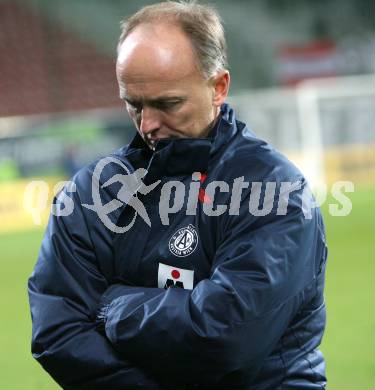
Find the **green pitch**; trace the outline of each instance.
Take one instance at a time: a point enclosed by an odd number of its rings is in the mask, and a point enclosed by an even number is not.
[[[354,389],[369,390],[375,387],[375,339],[374,335],[375,327],[374,292],[375,254],[375,188],[358,189],[350,196],[354,208],[348,217],[333,217],[328,215],[327,202],[323,207],[327,229],[327,236],[329,244],[329,260],[327,274],[326,299],[328,311],[328,324],[322,348],[327,360],[327,371],[330,390],[350,390]],[[0,236],[0,301],[1,305],[0,340],[1,349],[0,360],[1,373],[0,389],[55,389],[59,388],[30,356],[30,342],[31,326],[26,289],[27,279],[33,269],[43,232],[39,231]]]
[[[327,370],[330,390],[350,390],[354,389],[369,390],[375,388],[375,312],[374,307],[375,287],[375,187],[357,188],[355,192],[349,195],[352,201],[353,207],[351,214],[346,217],[334,217],[327,215],[327,203],[323,207],[326,225],[329,249],[326,286],[327,320],[327,328],[322,347],[327,363]]]

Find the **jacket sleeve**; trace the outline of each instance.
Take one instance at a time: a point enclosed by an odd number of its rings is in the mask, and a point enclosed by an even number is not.
[[[189,381],[206,384],[223,383],[224,378],[230,383],[246,383],[254,377],[287,328],[289,323],[303,304],[312,299],[317,293],[317,277],[325,256],[324,232],[319,211],[313,209],[313,218],[307,219],[302,212],[302,195],[301,190],[290,198],[287,215],[277,215],[274,211],[268,216],[254,218],[248,212],[248,201],[241,205],[240,215],[229,217],[224,238],[216,253],[210,278],[200,281],[192,291],[176,288],[163,289],[134,287],[121,285],[111,286],[102,297],[106,335],[117,350],[125,356],[148,365],[166,376],[187,377]]]
[[[157,389],[161,387],[143,370],[120,357],[108,340],[96,329],[95,314],[100,297],[109,285],[97,266],[97,261],[80,203],[75,194],[74,211],[71,216],[59,217],[51,216],[44,238],[37,263],[28,283],[28,288],[32,320],[32,355],[64,389],[105,389],[144,388]]]

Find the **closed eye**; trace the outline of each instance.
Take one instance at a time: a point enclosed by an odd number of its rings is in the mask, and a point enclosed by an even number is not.
[[[182,103],[186,101],[186,99],[185,98],[170,100],[164,100],[160,99],[160,100],[157,99],[144,102],[142,102],[134,101],[126,98],[124,99],[128,108],[134,112],[138,113],[138,114],[142,112],[143,107],[149,105],[147,106],[152,107],[158,110],[168,112],[166,111],[171,111],[178,108]]]
[[[153,107],[162,111],[169,111],[178,108],[183,102],[183,100],[176,100],[174,101],[154,101],[152,104]]]

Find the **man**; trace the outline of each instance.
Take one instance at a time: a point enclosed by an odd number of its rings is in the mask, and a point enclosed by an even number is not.
[[[58,199],[61,204],[66,197],[73,198],[74,210],[70,215],[51,216],[34,273],[28,282],[33,323],[32,351],[34,356],[63,388],[157,388],[320,389],[325,387],[324,359],[318,349],[325,325],[323,293],[326,250],[323,225],[319,211],[311,205],[306,183],[300,172],[285,158],[251,133],[244,124],[235,119],[233,110],[226,103],[230,79],[226,64],[224,33],[218,15],[209,7],[188,3],[166,2],[143,8],[124,23],[118,49],[117,72],[120,94],[138,132],[131,143],[111,156],[80,171]]]

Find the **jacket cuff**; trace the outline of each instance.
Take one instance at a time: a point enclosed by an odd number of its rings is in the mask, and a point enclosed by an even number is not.
[[[103,333],[105,333],[105,326],[107,319],[108,312],[110,304],[108,303],[105,304],[100,306],[99,307],[96,313],[95,320],[96,329]]]
[[[109,286],[105,291],[101,297],[95,315],[95,319],[94,319],[97,329],[105,335],[105,327],[107,320],[110,305],[114,300],[123,295],[128,290],[129,286],[117,283]]]
[[[96,327],[101,333],[105,334],[105,325],[107,321],[108,313],[110,305],[113,299],[117,298],[119,294],[116,290],[120,290],[120,285],[110,285],[100,299],[97,310],[96,309],[95,317],[94,322],[95,320]]]

